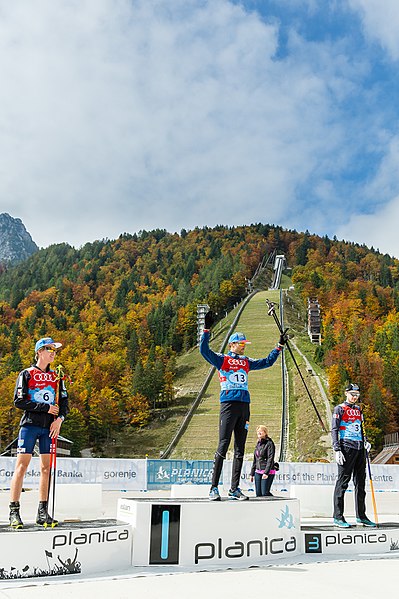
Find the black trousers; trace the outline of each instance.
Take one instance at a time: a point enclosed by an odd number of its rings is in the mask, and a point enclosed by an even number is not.
[[[363,519],[366,517],[366,508],[365,504],[366,458],[364,448],[360,449],[355,449],[343,446],[341,450],[344,455],[345,459],[343,466],[338,465],[338,476],[335,487],[334,494],[334,518],[342,519],[344,512],[344,495],[352,476],[354,485],[355,495],[355,503],[356,517]]]
[[[219,444],[215,455],[214,462],[212,482],[212,486],[218,486],[223,464],[231,439],[234,432],[234,454],[232,470],[231,488],[234,492],[238,487],[244,458],[245,446],[248,431],[250,412],[250,407],[248,402],[221,402],[220,414],[219,433]]]

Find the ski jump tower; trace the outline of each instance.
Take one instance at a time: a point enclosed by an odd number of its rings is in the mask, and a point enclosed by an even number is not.
[[[274,273],[272,285],[271,284],[270,290],[274,290],[280,288],[282,272],[285,267],[286,263],[284,255],[276,255],[274,265]]]

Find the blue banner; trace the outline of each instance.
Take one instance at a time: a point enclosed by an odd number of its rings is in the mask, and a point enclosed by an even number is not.
[[[161,489],[174,484],[203,484],[210,485],[211,483],[213,468],[213,460],[196,460],[192,461],[184,460],[155,460],[147,459],[147,489]]]

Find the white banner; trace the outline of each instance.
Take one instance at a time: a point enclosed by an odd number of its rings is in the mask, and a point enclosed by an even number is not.
[[[147,490],[147,460],[143,459],[134,460],[126,459],[75,458],[57,458],[57,484],[68,483],[77,483],[81,484],[88,483],[101,483],[104,490]],[[16,458],[0,457],[0,488],[9,488],[16,463]],[[34,457],[31,461],[25,476],[23,484],[24,488],[38,488],[40,473],[40,458]]]
[[[152,460],[139,459],[135,460],[123,459],[88,458],[61,458],[57,457],[57,483],[101,483],[104,490],[147,490],[147,465]],[[288,489],[292,485],[335,485],[337,474],[337,468],[336,464],[318,463],[280,463],[280,468],[275,477],[273,485],[276,490]],[[372,465],[371,467],[374,486],[375,490],[390,490],[399,491],[399,465]],[[16,458],[0,457],[0,488],[9,488],[14,470]],[[39,458],[32,458],[24,480],[24,488],[38,488],[40,472],[40,463]],[[240,486],[244,489],[254,488],[254,484],[250,482],[250,473],[252,462],[245,460],[242,472]],[[229,488],[230,484],[232,461],[226,460],[223,469],[222,477],[224,487]],[[163,481],[165,485],[171,481]]]
[[[280,469],[276,474],[272,485],[276,490],[288,489],[291,484],[300,485],[335,485],[337,477],[337,465],[330,463],[309,463],[280,463]],[[399,491],[399,465],[375,465],[371,464],[371,469],[374,487],[377,490],[392,490]],[[245,461],[242,470],[240,486],[244,489],[254,488],[254,483],[250,483],[250,473],[252,465],[252,461]],[[232,461],[226,460],[223,469],[223,486],[229,489],[232,469]]]

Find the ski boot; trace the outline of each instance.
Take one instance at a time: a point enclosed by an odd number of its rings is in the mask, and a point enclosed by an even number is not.
[[[39,503],[37,515],[36,520],[36,524],[47,528],[47,527],[52,528],[58,525],[58,521],[52,518],[48,513],[48,505],[47,501],[40,501]]]
[[[14,529],[19,529],[24,527],[20,514],[20,504],[19,500],[14,502],[10,502],[9,506],[10,510],[9,518],[10,526],[10,527]]]

